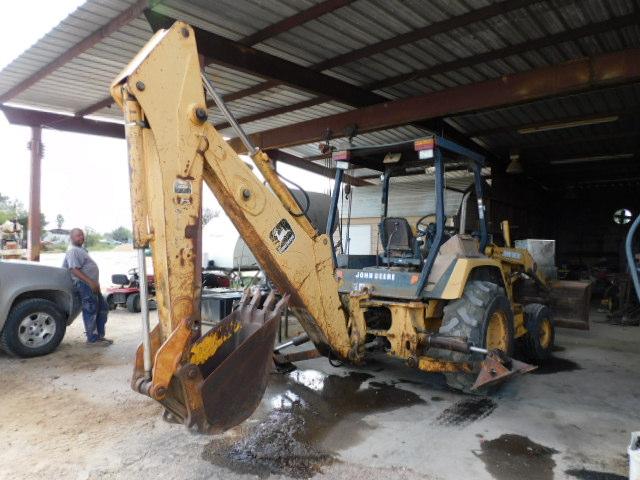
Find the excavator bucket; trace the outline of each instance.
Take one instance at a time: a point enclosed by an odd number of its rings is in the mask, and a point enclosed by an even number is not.
[[[210,433],[222,432],[240,423],[250,416],[259,404],[267,385],[269,375],[273,366],[272,356],[280,317],[289,297],[285,295],[277,304],[274,292],[270,293],[259,309],[262,296],[258,290],[250,296],[246,291],[238,307],[217,325],[204,335],[193,345],[191,362],[199,366],[203,379],[200,388],[204,413],[210,428]]]

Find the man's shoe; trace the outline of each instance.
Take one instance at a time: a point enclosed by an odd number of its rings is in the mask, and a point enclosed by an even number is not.
[[[99,339],[98,338],[98,342],[105,344],[105,346],[108,346],[113,344],[114,343],[113,340],[104,337]]]
[[[96,347],[104,347],[110,345],[110,344],[103,342],[99,339],[92,342],[91,341],[87,341],[86,344],[87,346]]]

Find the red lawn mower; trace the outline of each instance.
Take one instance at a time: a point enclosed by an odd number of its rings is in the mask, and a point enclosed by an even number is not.
[[[114,310],[119,306],[126,308],[130,312],[135,313],[141,311],[140,302],[139,275],[137,269],[133,268],[126,274],[116,274],[112,275],[112,282],[115,286],[108,288],[105,298],[110,310]],[[149,303],[150,309],[155,305],[155,284],[153,275],[147,275],[148,282]]]

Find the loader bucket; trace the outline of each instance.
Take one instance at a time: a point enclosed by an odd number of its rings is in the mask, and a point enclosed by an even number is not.
[[[554,322],[554,325],[562,327],[589,330],[589,317],[591,293],[590,282],[581,281],[554,280],[549,282],[550,290],[549,306],[551,310]]]
[[[518,302],[525,305],[531,303],[541,303],[546,305],[550,308],[554,325],[561,327],[589,330],[589,319],[591,292],[591,284],[587,281],[549,280],[546,288],[537,286],[534,282],[520,282],[514,291]]]
[[[272,357],[276,334],[281,313],[288,300],[288,295],[276,303],[273,292],[269,294],[262,307],[258,309],[261,298],[261,292],[257,291],[251,296],[245,292],[238,308],[196,342],[192,348],[191,362],[199,366],[203,379],[200,389],[205,416],[211,427],[210,433],[222,432],[240,423],[249,417],[258,406],[266,388],[273,363]]]

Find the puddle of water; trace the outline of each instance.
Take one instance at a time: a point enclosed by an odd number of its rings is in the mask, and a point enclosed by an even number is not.
[[[629,477],[607,472],[602,472],[590,470],[582,469],[570,469],[565,471],[566,474],[581,480],[626,480]]]
[[[489,398],[483,397],[470,397],[457,402],[453,405],[445,409],[435,420],[436,424],[451,426],[464,426],[487,416],[493,412],[497,406],[495,402]]]
[[[312,370],[296,370],[288,375],[273,378],[272,390],[278,390],[266,398],[267,406],[272,409],[265,420],[248,430],[240,439],[227,437],[216,438],[206,446],[203,452],[203,458],[215,464],[240,473],[252,474],[265,477],[271,474],[283,474],[298,478],[308,478],[321,471],[322,466],[335,462],[338,450],[362,441],[365,430],[371,428],[362,418],[367,415],[426,402],[416,394],[399,388],[391,384],[369,381],[373,376],[367,373],[351,372],[347,376],[329,375]]]
[[[438,402],[446,400],[442,397],[438,396],[432,396],[431,399],[432,402]]]
[[[512,434],[504,434],[498,438],[486,441],[482,440],[480,444],[481,448],[480,452],[474,452],[484,463],[487,471],[497,480],[509,480],[516,479],[523,480],[552,480],[554,468],[556,464],[552,456],[559,452],[554,449],[538,444],[523,436]]]
[[[532,372],[534,374],[550,374],[569,371],[580,370],[583,368],[580,365],[573,361],[566,359],[552,356],[552,357],[545,361],[540,364],[537,369]]]

